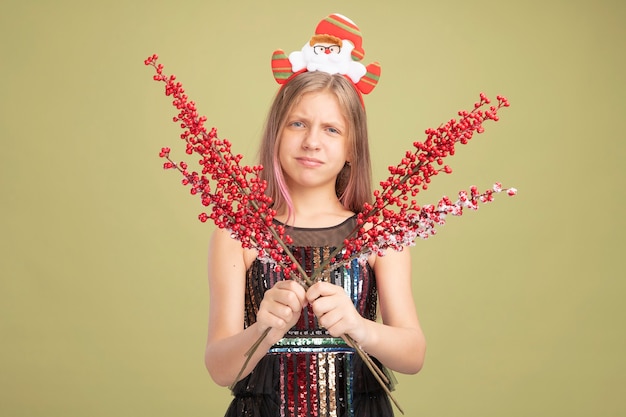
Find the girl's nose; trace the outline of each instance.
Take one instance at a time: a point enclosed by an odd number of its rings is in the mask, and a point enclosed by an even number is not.
[[[320,139],[319,137],[320,133],[319,129],[314,128],[307,131],[303,139],[302,145],[304,149],[318,149],[320,144]]]

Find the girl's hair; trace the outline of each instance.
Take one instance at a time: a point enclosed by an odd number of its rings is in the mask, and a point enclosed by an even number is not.
[[[287,118],[293,108],[305,94],[317,92],[329,92],[334,94],[347,124],[348,153],[350,160],[338,175],[336,183],[336,193],[344,207],[354,212],[361,212],[364,203],[371,201],[371,165],[368,138],[366,115],[361,99],[353,84],[342,75],[336,74],[332,75],[321,71],[305,72],[296,76],[281,88],[275,98],[268,115],[259,154],[259,162],[264,168],[259,175],[267,182],[266,194],[272,198],[276,210],[286,209],[290,218],[294,207],[293,206],[278,157],[279,139]]]

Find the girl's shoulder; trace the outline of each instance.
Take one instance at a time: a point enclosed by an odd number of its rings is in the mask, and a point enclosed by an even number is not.
[[[257,251],[253,249],[244,249],[240,241],[233,237],[231,232],[225,229],[217,228],[212,234],[209,249],[212,253],[210,254],[217,257],[224,262],[228,262],[231,260],[235,262],[240,261],[244,263],[246,271],[257,256]]]

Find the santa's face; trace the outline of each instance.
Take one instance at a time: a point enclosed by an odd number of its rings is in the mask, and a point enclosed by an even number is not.
[[[330,73],[346,73],[352,60],[351,53],[353,46],[350,42],[344,41],[341,46],[334,43],[329,43],[319,42],[312,45],[309,44],[305,45],[302,51],[304,60],[309,71],[321,70]]]

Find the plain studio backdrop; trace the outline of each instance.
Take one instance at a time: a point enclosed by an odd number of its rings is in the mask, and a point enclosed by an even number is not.
[[[419,195],[424,204],[474,184],[483,189],[497,181],[520,189],[517,198],[500,197],[492,204],[449,221],[436,236],[413,246],[415,298],[428,343],[426,365],[418,376],[398,375],[397,398],[409,417],[481,416],[626,416],[624,237],[624,75],[625,3],[621,1],[338,1],[294,2],[98,0],[90,1],[3,1],[0,21],[1,258],[0,266],[0,415],[9,417],[220,416],[231,396],[211,381],[203,365],[208,303],[205,254],[212,227],[196,220],[202,206],[180,184],[180,176],[161,169],[160,147],[171,146],[173,158],[185,158],[179,127],[171,121],[176,112],[142,60],[157,52],[168,73],[176,74],[201,112],[249,163],[253,163],[266,111],[278,87],[270,72],[270,56],[275,49],[299,50],[322,18],[337,11],[357,22],[364,34],[365,63],[380,61],[382,79],[367,101],[375,179],[379,182],[425,132],[472,106],[479,93],[507,95],[512,106],[448,161],[455,173],[434,178],[431,189]]]

